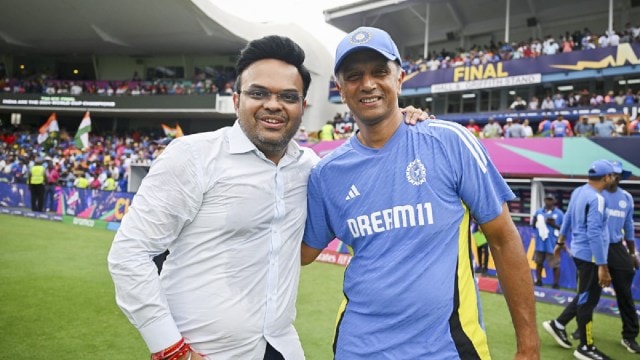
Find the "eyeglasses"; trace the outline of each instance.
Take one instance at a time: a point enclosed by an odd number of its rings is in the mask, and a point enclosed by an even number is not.
[[[275,95],[278,101],[288,104],[295,104],[299,103],[302,97],[301,94],[294,91],[288,91],[288,90],[276,93],[270,91],[265,89],[251,89],[239,91],[239,92],[248,96],[252,99],[258,101],[266,101],[271,99],[272,95]]]

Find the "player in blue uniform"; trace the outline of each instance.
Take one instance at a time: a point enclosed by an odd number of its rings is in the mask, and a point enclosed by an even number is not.
[[[520,237],[509,215],[506,202],[515,196],[496,169],[482,146],[472,134],[458,124],[437,120],[428,120],[413,127],[404,126],[397,99],[404,76],[397,47],[387,33],[376,28],[362,27],[349,34],[338,46],[335,68],[340,94],[354,115],[360,131],[341,147],[325,158],[312,170],[308,190],[308,216],[302,248],[302,264],[311,263],[335,236],[353,248],[354,256],[345,272],[344,285],[345,300],[341,308],[334,341],[335,359],[489,359],[490,355],[484,330],[471,257],[470,218],[476,218],[489,242],[517,334],[517,359],[539,359],[539,339],[536,328],[532,281]]]
[[[531,219],[531,225],[534,229],[535,248],[534,261],[536,264],[536,286],[542,286],[542,274],[544,262],[553,269],[553,283],[552,287],[556,289],[559,288],[560,269],[560,258],[554,256],[554,249],[559,233],[560,226],[562,225],[564,214],[561,210],[556,207],[556,199],[554,195],[550,193],[545,195],[544,199],[545,207],[538,209]]]
[[[598,160],[591,165],[588,172],[588,183],[577,188],[572,192],[567,211],[560,232],[555,251],[558,257],[560,249],[566,247],[565,240],[571,232],[571,242],[570,247],[573,259],[576,265],[578,279],[577,294],[557,319],[543,322],[543,327],[554,339],[562,347],[569,349],[573,346],[567,337],[565,326],[575,316],[577,320],[580,337],[580,344],[573,354],[578,359],[593,359],[604,360],[609,358],[595,347],[592,334],[593,320],[593,312],[599,300],[602,288],[610,285],[611,279],[607,265],[607,252],[609,240],[606,222],[605,201],[602,193],[613,181],[614,166],[607,160]]]
[[[607,259],[608,266],[622,322],[622,333],[621,343],[630,353],[640,353],[640,347],[635,340],[639,331],[639,322],[631,289],[635,272],[638,267],[638,260],[635,249],[633,218],[634,206],[632,196],[626,191],[619,187],[619,182],[629,177],[631,172],[624,170],[620,161],[613,161],[614,171],[614,180],[606,190],[602,192],[606,203],[607,225],[609,237],[609,245]],[[580,331],[576,330],[572,335],[573,339],[580,339]]]
[[[639,322],[631,289],[636,270],[638,266],[638,260],[635,250],[634,227],[633,223],[634,203],[632,196],[626,191],[619,187],[619,182],[629,177],[631,173],[623,169],[622,164],[618,161],[613,161],[615,178],[610,187],[601,193],[605,196],[608,219],[607,224],[609,233],[608,266],[623,326],[621,343],[630,353],[640,353],[640,347],[635,340],[639,332]]]

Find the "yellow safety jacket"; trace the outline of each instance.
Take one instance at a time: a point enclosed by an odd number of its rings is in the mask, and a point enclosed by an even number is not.
[[[44,183],[45,179],[45,170],[44,166],[40,165],[35,165],[31,168],[30,172],[30,176],[29,183],[33,185],[40,185]]]

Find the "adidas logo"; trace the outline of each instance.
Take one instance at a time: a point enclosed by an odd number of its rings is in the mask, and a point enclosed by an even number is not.
[[[352,199],[358,196],[360,196],[360,194],[358,190],[355,185],[351,185],[350,191],[349,192],[345,199],[347,201]]]

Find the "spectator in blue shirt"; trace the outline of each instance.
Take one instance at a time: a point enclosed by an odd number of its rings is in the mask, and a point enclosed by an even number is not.
[[[603,116],[599,116],[599,123],[594,124],[594,136],[605,137],[609,137],[613,136],[616,132],[614,124]]]

